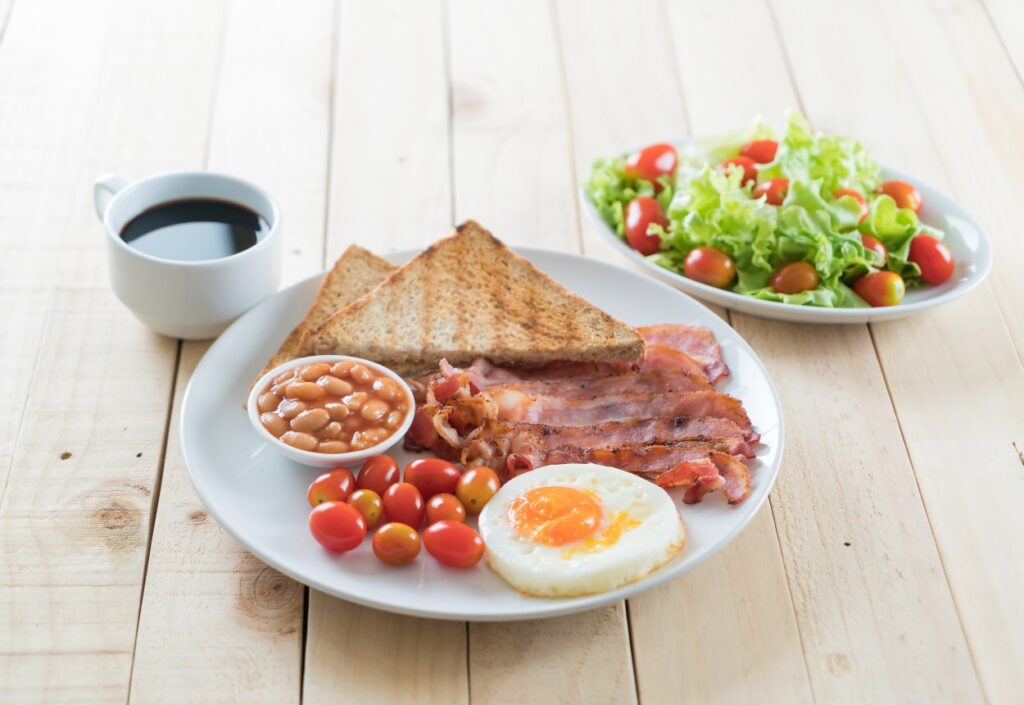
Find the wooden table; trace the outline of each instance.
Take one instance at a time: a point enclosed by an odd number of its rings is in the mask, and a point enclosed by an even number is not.
[[[143,0],[0,0],[0,312],[0,700],[4,703],[549,703],[1024,703],[1024,290],[1024,238],[1018,216],[1024,184],[1024,13],[1014,0],[869,0],[833,4],[812,0],[483,2]],[[132,179],[164,170],[207,168],[237,173],[266,186],[283,204],[287,233],[286,284],[320,270],[353,241],[380,252],[425,245],[468,216],[480,220],[508,242],[571,250],[621,263],[580,218],[574,192],[594,157],[629,145],[737,126],[758,112],[776,121],[789,105],[804,110],[818,128],[860,135],[878,157],[951,193],[976,215],[994,242],[996,269],[981,290],[940,310],[896,323],[839,327],[788,325],[722,312],[764,359],[782,395],[789,433],[783,468],[770,503],[735,543],[696,571],[624,604],[566,618],[503,625],[424,621],[356,607],[293,583],[241,549],[205,512],[188,483],[177,440],[180,397],[207,344],[182,343],[147,332],[112,296],[91,194],[94,177],[112,170]]]

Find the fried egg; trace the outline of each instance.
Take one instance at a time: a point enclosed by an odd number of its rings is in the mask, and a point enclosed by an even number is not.
[[[521,474],[502,486],[486,505],[479,518],[479,529],[486,547],[485,556],[491,568],[516,589],[530,595],[560,597],[592,594],[608,591],[642,578],[680,553],[687,538],[681,516],[667,493],[655,484],[622,470],[591,464],[568,464],[543,467]]]

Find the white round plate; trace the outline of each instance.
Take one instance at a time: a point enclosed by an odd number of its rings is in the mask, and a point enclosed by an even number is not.
[[[718,388],[741,399],[762,439],[752,464],[753,494],[741,505],[731,508],[717,492],[695,506],[681,505],[681,493],[675,492],[690,538],[682,554],[644,579],[614,591],[586,597],[561,599],[528,597],[513,590],[482,563],[469,571],[443,567],[424,552],[411,565],[395,568],[378,562],[368,541],[350,553],[335,556],[322,549],[308,532],[307,486],[322,471],[290,461],[251,427],[243,407],[249,385],[284,337],[303,316],[314,297],[322,276],[314,276],[274,295],[241,317],[212,345],[196,369],[184,397],[180,423],[182,452],[193,484],[208,511],[233,536],[259,558],[298,581],[344,599],[385,610],[419,616],[465,620],[510,620],[560,615],[590,609],[637,594],[692,569],[734,539],[764,503],[777,475],[783,448],[783,420],[777,394],[761,361],[742,338],[711,311],[685,294],[636,273],[575,255],[538,250],[516,250],[571,290],[634,326],[665,322],[704,325],[714,330],[732,375]],[[402,466],[413,456],[400,450],[393,454]],[[388,256],[394,262],[403,262],[415,253],[409,252]]]
[[[652,276],[704,300],[759,317],[793,322],[831,324],[850,324],[897,319],[947,303],[963,296],[978,286],[988,274],[992,265],[992,255],[988,240],[981,228],[968,213],[951,198],[927,184],[893,169],[882,167],[882,180],[898,179],[913,183],[922,195],[923,205],[920,217],[922,222],[944,230],[945,242],[957,263],[953,276],[940,286],[924,286],[908,291],[903,302],[896,306],[876,308],[830,308],[794,305],[762,300],[709,286],[654,264],[628,245],[614,230],[603,221],[584,191],[580,190],[580,202],[596,230],[621,253],[648,271]]]

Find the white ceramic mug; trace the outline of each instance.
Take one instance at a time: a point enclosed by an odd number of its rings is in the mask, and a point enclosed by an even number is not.
[[[131,184],[112,174],[98,179],[94,189],[95,207],[106,231],[108,258],[112,288],[119,299],[146,326],[167,336],[188,339],[207,339],[217,336],[238,316],[275,291],[280,281],[282,252],[281,218],[277,205],[264,191],[238,178],[210,172],[176,172],[151,177]],[[125,243],[120,236],[123,229],[135,217],[158,204],[190,198],[209,198],[237,203],[259,214],[269,224],[269,232],[251,247],[226,257],[197,261],[163,259],[137,250]]]

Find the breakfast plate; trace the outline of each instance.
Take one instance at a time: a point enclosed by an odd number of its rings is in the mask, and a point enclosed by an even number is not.
[[[778,396],[763,364],[743,339],[711,311],[687,295],[647,277],[577,255],[517,247],[516,251],[570,290],[632,326],[666,322],[705,326],[715,334],[731,374],[718,389],[741,399],[762,439],[750,464],[753,481],[750,496],[741,504],[730,507],[718,493],[698,504],[682,505],[682,490],[670,490],[685,522],[689,540],[680,554],[642,579],[611,591],[580,597],[558,598],[531,597],[517,592],[483,564],[467,571],[448,567],[422,557],[400,568],[377,561],[368,542],[345,554],[329,554],[312,538],[306,524],[309,512],[305,489],[320,471],[288,459],[252,427],[241,404],[254,377],[280,342],[281,332],[299,323],[315,295],[322,276],[313,276],[271,297],[242,316],[209,349],[192,376],[182,404],[180,441],[188,472],[200,498],[213,517],[246,548],[273,567],[311,587],[352,602],[397,613],[434,618],[466,620],[512,620],[554,616],[583,611],[638,594],[693,569],[733,540],[763,505],[778,474],[783,448],[783,421]],[[401,466],[416,456],[397,448],[391,451]],[[402,252],[386,257],[394,263],[406,262],[415,252]]]

